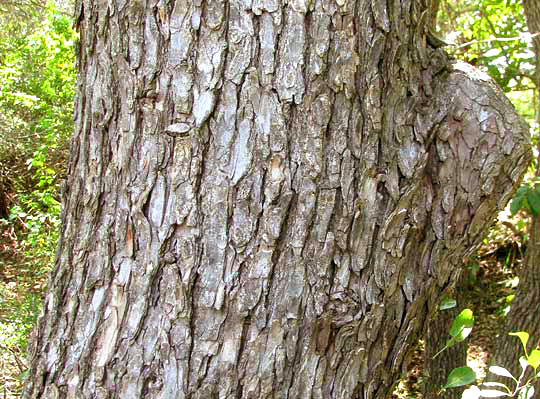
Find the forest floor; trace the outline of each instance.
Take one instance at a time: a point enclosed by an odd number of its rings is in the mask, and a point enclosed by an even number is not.
[[[25,256],[25,250],[17,240],[12,227],[4,223],[0,223],[0,399],[20,398],[22,382],[26,372],[26,352],[28,337],[34,325],[43,301],[43,295],[47,280],[47,269],[43,268],[37,259]]]
[[[0,225],[0,399],[9,399],[20,398],[21,388],[26,369],[26,356],[27,338],[38,314],[46,281],[46,273],[33,263],[26,260],[6,225]],[[468,344],[468,365],[476,370],[477,376],[485,376],[489,354],[494,350],[496,337],[508,307],[507,298],[513,293],[516,283],[514,271],[521,257],[519,245],[519,237],[512,236],[513,232],[504,230],[504,226],[498,225],[495,236],[491,233],[479,250],[475,259],[467,266],[468,280],[467,286],[463,288],[464,306],[473,310],[475,317],[475,326],[472,333],[462,345]],[[409,367],[409,374],[399,383],[391,399],[422,399],[423,359],[422,344],[420,341]]]

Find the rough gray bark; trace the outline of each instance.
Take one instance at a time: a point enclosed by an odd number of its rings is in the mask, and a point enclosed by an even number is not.
[[[438,303],[443,289],[453,284],[465,257],[473,251],[494,213],[506,204],[530,160],[528,131],[492,80],[466,65],[450,65],[443,51],[425,43],[429,11],[425,1],[327,0],[196,2],[169,1],[79,0],[75,13],[81,44],[76,120],[61,242],[47,300],[32,349],[31,377],[25,385],[25,398],[386,398],[423,326],[432,304]]]
[[[540,345],[540,261],[540,217],[532,217],[525,257],[518,271],[519,283],[516,295],[497,341],[497,349],[495,353],[490,359],[491,364],[505,367],[515,376],[519,376],[521,372],[519,357],[524,355],[520,341],[517,337],[509,336],[508,332],[527,331],[531,336],[528,346],[529,351]],[[540,0],[528,0],[523,2],[529,32],[533,33],[540,32]],[[533,39],[533,48],[535,55],[535,86],[537,91],[536,95],[538,100],[538,91],[540,87],[540,37],[536,35]],[[537,159],[536,175],[540,177],[540,159]],[[540,390],[540,380],[534,384],[537,395]],[[537,121],[540,121],[540,108],[536,112]],[[531,377],[533,373],[530,367],[527,376]],[[492,375],[488,377],[496,377]]]

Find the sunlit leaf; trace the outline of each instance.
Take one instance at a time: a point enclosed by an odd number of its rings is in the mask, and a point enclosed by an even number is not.
[[[481,389],[480,394],[481,397],[494,398],[505,396],[510,396],[509,394],[501,391],[493,390],[482,390]]]
[[[476,386],[474,385],[469,388],[465,390],[462,394],[461,399],[478,399],[480,396],[480,389]]]
[[[483,54],[484,57],[496,57],[500,55],[501,53],[501,49],[499,48],[492,48]]]
[[[490,372],[497,375],[511,378],[515,380],[515,379],[510,372],[506,369],[502,367],[498,366],[493,366],[489,367],[489,372]]]
[[[468,309],[464,309],[455,319],[453,322],[449,333],[452,338],[451,341],[459,342],[465,339],[470,333],[474,324],[474,318],[472,310]]]
[[[525,371],[529,365],[529,363],[526,356],[520,356],[519,361],[520,365],[522,369],[522,371]]]
[[[522,344],[525,353],[527,353],[527,349],[526,348],[529,337],[529,335],[527,332],[521,331],[519,332],[514,332],[508,333],[508,335],[513,336],[515,336],[519,338]]]
[[[529,355],[528,358],[528,363],[536,370],[540,364],[540,350],[536,349],[533,349]]]
[[[485,382],[481,385],[488,387],[499,387],[503,388],[509,392],[510,391],[508,387],[505,384],[497,382]]]

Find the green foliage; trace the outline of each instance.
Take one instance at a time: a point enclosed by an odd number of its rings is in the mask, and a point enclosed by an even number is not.
[[[534,54],[531,50],[531,36],[528,32],[521,0],[487,0],[480,2],[473,0],[460,0],[446,1],[442,0],[438,20],[438,26],[446,41],[451,42],[455,46],[449,46],[448,51],[456,57],[472,63],[482,68],[493,77],[506,92],[529,90],[532,86],[532,77],[534,69]],[[527,112],[533,111],[529,105]]]
[[[73,100],[75,88],[75,57],[73,46],[76,37],[70,17],[57,9],[53,2],[29,0],[25,2],[1,3],[0,10],[0,167],[2,174],[0,184],[0,204],[8,204],[9,210],[0,209],[0,229],[13,231],[13,242],[0,242],[3,248],[11,246],[13,256],[0,256],[0,269],[3,273],[3,278],[0,282],[0,340],[4,346],[25,350],[28,336],[41,309],[45,275],[50,269],[58,239],[61,209],[59,194],[59,181],[66,175],[68,152],[68,142],[73,130]]]
[[[464,340],[471,332],[474,325],[474,316],[472,310],[468,309],[464,309],[455,319],[453,322],[449,332],[450,337],[447,341],[444,348],[439,351],[434,357],[435,358],[441,353],[445,350]]]
[[[521,342],[525,353],[527,353],[527,343],[529,339],[529,334],[526,332],[520,331],[522,332],[509,333],[510,336],[515,336],[519,338]]]
[[[527,349],[527,345],[529,338],[529,334],[526,332],[518,332],[514,333],[509,333],[509,335],[518,337],[522,344],[523,350],[524,348],[525,357],[527,364],[531,366],[535,371],[536,374],[537,369],[540,365],[540,350],[534,348],[529,354]]]
[[[528,356],[527,360],[530,366],[536,371],[540,365],[540,350],[534,348]]]
[[[474,325],[474,318],[472,310],[468,309],[464,309],[456,318],[453,322],[449,333],[452,338],[448,341],[462,342],[470,333]]]
[[[4,346],[12,348],[16,347],[23,351],[27,349],[27,340],[36,322],[42,306],[42,298],[40,293],[29,291],[17,297],[10,295],[5,286],[0,286],[1,290],[0,295],[3,299],[0,307],[0,311],[5,315],[0,320],[0,341]],[[9,311],[16,308],[17,312]]]
[[[51,1],[45,8],[27,9],[30,14],[29,20],[14,19],[3,20],[2,32],[12,33],[0,36],[0,143],[1,152],[0,164],[5,164],[15,192],[12,199],[9,221],[19,226],[19,237],[33,258],[50,257],[51,250],[56,244],[60,213],[58,190],[59,181],[65,174],[67,162],[67,143],[73,129],[72,111],[75,82],[75,57],[72,44],[76,37],[70,18],[59,12]]]
[[[514,383],[514,387],[510,388],[505,384],[497,382],[485,382],[481,384],[483,388],[473,385],[464,391],[462,395],[462,399],[477,399],[481,397],[487,398],[506,397],[516,397],[520,399],[529,399],[533,397],[534,393],[533,381],[540,377],[540,372],[537,371],[540,364],[540,349],[534,349],[528,352],[527,347],[529,336],[527,332],[520,331],[508,334],[520,338],[525,355],[520,358],[520,363],[522,370],[520,377],[515,377],[506,369],[500,366],[493,366],[489,367],[489,371],[493,374],[511,379]],[[449,375],[447,384],[441,390],[459,387],[471,384],[476,380],[475,372],[468,366],[452,369]],[[458,336],[474,322],[474,318],[470,309],[465,309],[454,320],[449,332],[452,337]],[[525,373],[528,366],[534,369],[533,377],[527,380],[525,378]],[[447,343],[443,350],[449,347]]]
[[[528,181],[524,181],[517,191],[511,202],[510,208],[512,215],[516,215],[520,211],[524,211],[534,216],[540,215],[540,178],[536,177],[533,179]]]
[[[73,47],[75,35],[69,18],[57,13],[54,3],[50,3],[45,16],[35,15],[32,20],[24,22],[16,19],[3,25],[3,31],[15,31],[22,25],[27,25],[21,30],[23,34],[6,35],[1,37],[0,50],[0,107],[2,114],[0,121],[0,145],[19,150],[44,151],[42,146],[46,146],[49,151],[57,148],[59,142],[65,141],[71,134],[73,127],[72,116],[75,76],[75,61]]]
[[[475,372],[469,367],[465,366],[465,367],[456,368],[451,371],[448,377],[448,381],[444,388],[453,388],[462,386],[470,384],[476,380]]]
[[[529,340],[529,333],[522,331],[513,333],[509,333],[509,335],[518,337],[520,339],[525,355],[520,358],[520,363],[522,371],[520,377],[515,377],[506,369],[500,366],[493,366],[489,367],[489,371],[493,374],[511,379],[514,383],[514,387],[510,388],[505,384],[498,382],[485,382],[481,384],[482,388],[476,385],[472,385],[463,392],[462,399],[477,399],[481,397],[487,398],[506,397],[516,397],[519,399],[529,399],[533,397],[534,393],[533,381],[540,377],[540,373],[538,369],[540,366],[540,348],[531,349],[530,353],[527,349],[527,344]],[[449,342],[456,337],[458,341],[462,341],[468,334],[467,330],[473,326],[474,322],[474,317],[471,309],[465,309],[455,318],[449,331],[449,335],[452,337],[441,351],[435,355],[435,357],[450,347]],[[476,379],[475,371],[467,366],[454,368],[450,373],[446,384],[442,387],[442,391],[452,388],[460,387],[472,384]],[[534,371],[532,378],[526,379],[525,374],[528,367],[532,367]],[[443,303],[448,302],[448,298],[444,298]]]

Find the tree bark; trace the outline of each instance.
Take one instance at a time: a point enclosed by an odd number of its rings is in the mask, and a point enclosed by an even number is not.
[[[454,388],[446,390],[441,397],[441,388],[447,383],[450,372],[455,368],[465,366],[467,362],[467,347],[465,343],[459,343],[439,354],[438,353],[444,348],[449,337],[449,333],[452,323],[460,311],[464,309],[461,291],[466,287],[467,275],[462,273],[456,285],[456,289],[452,292],[448,292],[449,296],[456,299],[457,303],[456,307],[446,310],[438,310],[433,317],[428,320],[424,341],[424,364],[423,399],[435,399],[443,397],[446,399],[460,399],[463,391],[463,388]]]
[[[540,268],[537,264],[540,257],[540,218],[534,217],[531,226],[527,248],[526,256],[518,274],[519,278],[519,284],[515,299],[512,303],[500,335],[497,340],[497,346],[495,354],[490,359],[490,364],[503,367],[510,371],[516,378],[520,376],[522,370],[518,359],[525,354],[520,340],[516,337],[507,335],[509,332],[526,331],[531,335],[527,347],[529,352],[540,345],[540,292]],[[490,373],[487,378],[492,381],[500,380],[510,386],[514,384],[511,380],[498,378]],[[524,378],[527,380],[533,377],[533,370],[529,367]],[[533,384],[536,392],[540,392],[540,380]]]
[[[60,246],[44,310],[33,340],[30,378],[25,385],[25,398],[386,398],[426,320],[445,289],[453,284],[465,257],[474,250],[495,212],[507,203],[531,159],[527,128],[491,79],[467,65],[449,63],[444,52],[426,43],[429,8],[424,0],[395,1],[363,0],[185,2],[175,1],[78,0],[75,19],[81,35],[76,119]]]
[[[431,11],[430,29],[434,32],[438,31],[437,30],[437,20],[438,14],[440,7],[440,1],[442,0],[431,0]]]
[[[531,223],[525,257],[518,271],[519,283],[516,295],[497,341],[497,350],[490,360],[490,364],[505,367],[516,377],[520,375],[522,371],[519,361],[520,357],[524,355],[520,340],[516,337],[507,335],[509,332],[526,331],[531,335],[528,345],[528,351],[540,346],[540,286],[540,243],[540,218],[531,216]],[[528,0],[523,2],[528,29],[530,33],[540,32],[540,0]],[[540,86],[540,36],[535,36],[532,40],[535,57],[535,94],[538,102]],[[536,166],[536,177],[540,176],[540,157]],[[540,392],[540,381],[536,381],[534,385],[536,393]],[[532,370],[530,366],[525,377],[529,378],[533,376]],[[537,123],[540,122],[540,109],[536,109],[536,115]],[[502,382],[512,384],[511,380]],[[490,375],[493,379],[498,377]]]

